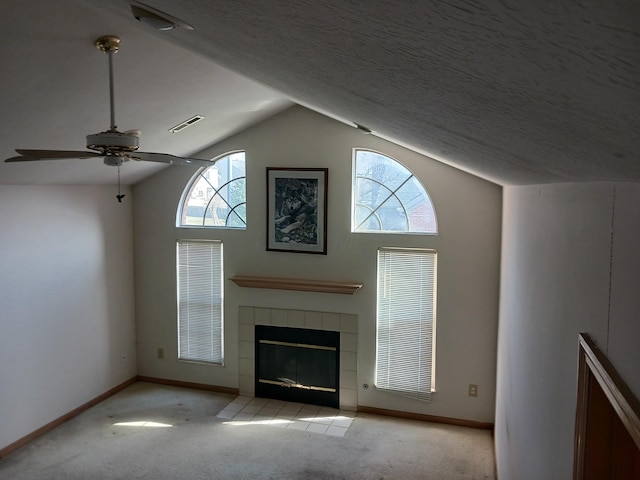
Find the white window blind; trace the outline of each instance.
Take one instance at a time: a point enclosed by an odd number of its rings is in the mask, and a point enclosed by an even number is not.
[[[416,249],[382,248],[378,251],[377,322],[376,387],[429,402],[433,384],[436,287],[436,266],[437,254],[434,250]]]
[[[218,241],[181,240],[177,242],[178,311],[179,359],[223,364],[223,359],[223,287],[222,242]]]

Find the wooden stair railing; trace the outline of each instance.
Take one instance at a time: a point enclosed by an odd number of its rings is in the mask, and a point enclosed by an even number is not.
[[[587,334],[579,334],[579,345],[578,394],[576,416],[574,462],[574,480],[640,480],[640,404],[633,394],[605,356],[596,346]]]

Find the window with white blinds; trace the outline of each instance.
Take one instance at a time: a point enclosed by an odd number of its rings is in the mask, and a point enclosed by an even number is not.
[[[222,241],[179,240],[177,244],[177,274],[178,332],[179,340],[178,359],[223,364],[223,280]]]
[[[429,401],[434,384],[436,277],[437,255],[434,250],[401,248],[380,248],[378,252],[377,304],[376,387],[421,400]]]

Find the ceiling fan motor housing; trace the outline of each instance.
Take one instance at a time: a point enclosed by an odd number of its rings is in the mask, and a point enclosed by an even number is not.
[[[115,131],[107,131],[95,134],[87,135],[87,148],[103,153],[119,154],[119,153],[136,151],[139,147],[139,139],[136,135],[128,133],[123,133]]]

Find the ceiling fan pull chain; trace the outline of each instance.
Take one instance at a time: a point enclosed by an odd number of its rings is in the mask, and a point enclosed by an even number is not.
[[[119,203],[122,203],[122,199],[126,196],[125,194],[121,194],[121,190],[120,171],[120,165],[117,166],[118,178],[118,193],[116,196],[117,199]]]

